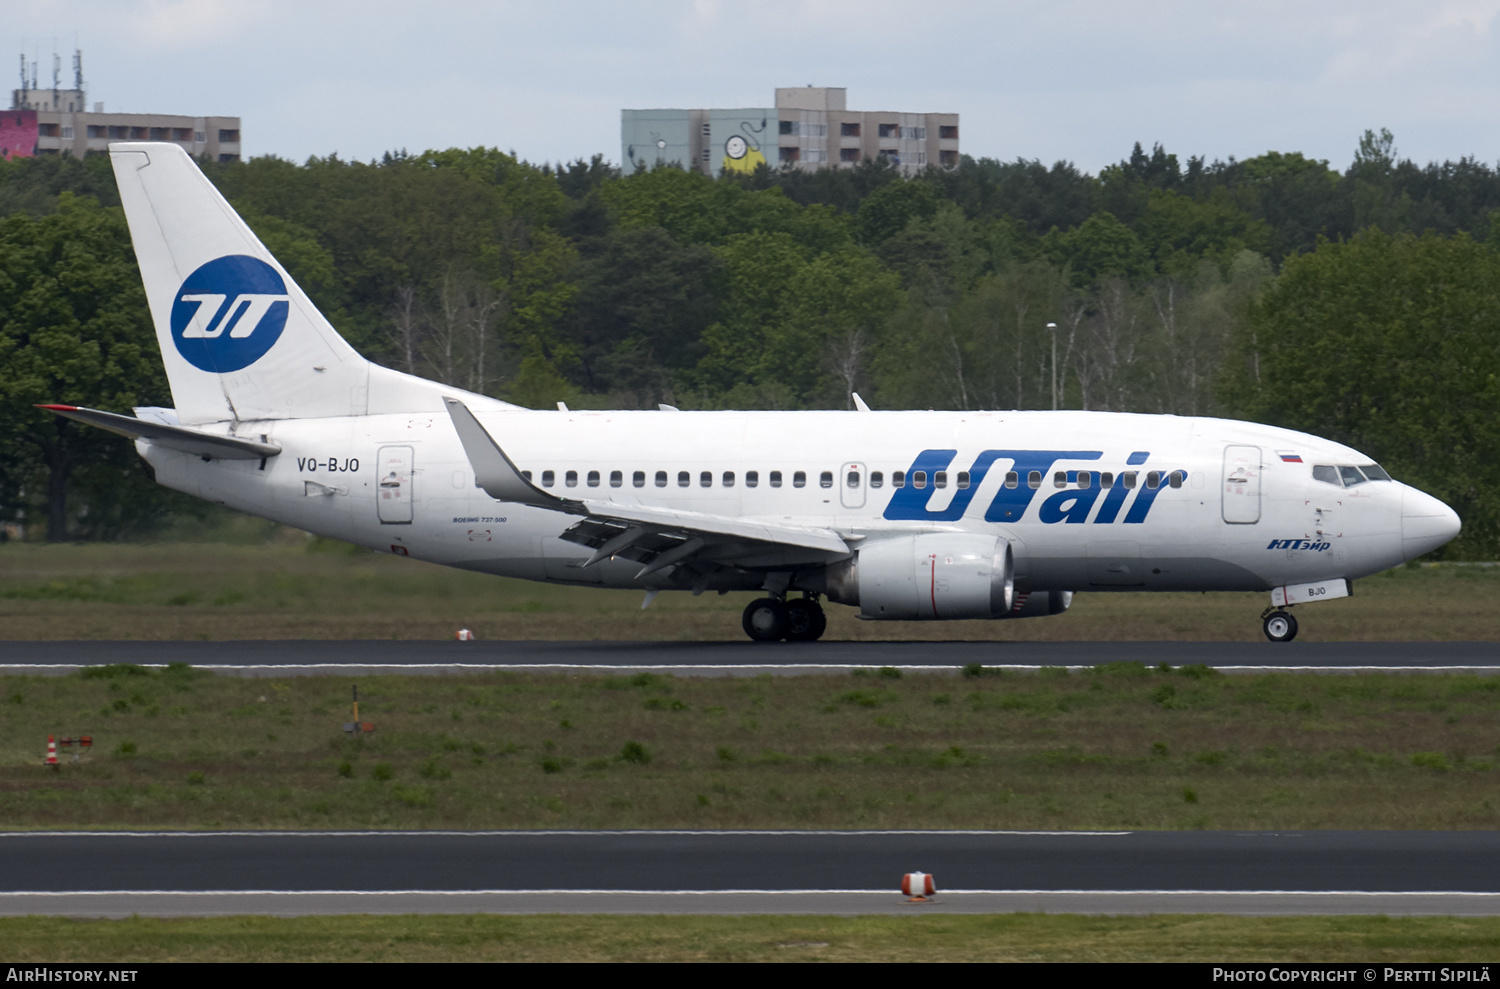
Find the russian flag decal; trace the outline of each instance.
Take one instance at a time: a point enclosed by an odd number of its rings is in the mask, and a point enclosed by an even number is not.
[[[1282,451],[1277,451],[1282,461],[1288,463],[1303,463],[1302,459],[1299,454],[1294,452]]]

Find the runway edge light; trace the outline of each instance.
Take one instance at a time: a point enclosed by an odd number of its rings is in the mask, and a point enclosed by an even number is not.
[[[475,634],[467,628],[458,630],[455,634],[455,639],[458,641],[475,641]]]
[[[901,892],[909,898],[907,902],[925,902],[935,894],[934,877],[930,875],[919,871],[907,874],[903,878],[901,884]]]

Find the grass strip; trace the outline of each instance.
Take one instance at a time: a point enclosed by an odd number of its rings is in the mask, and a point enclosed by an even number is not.
[[[1002,914],[844,917],[794,916],[446,915],[186,918],[73,921],[42,917],[0,918],[0,936],[7,962],[368,962],[753,961],[908,962],[912,961],[1061,962],[1480,962],[1500,957],[1500,918],[1386,917],[1238,917],[1218,915],[1105,916]]]
[[[351,681],[321,677],[266,680],[219,677],[183,666],[158,671],[125,665],[90,668],[68,677],[0,677],[0,820],[8,828],[559,828],[1468,829],[1500,827],[1500,677],[1463,675],[1222,676],[1205,667],[1158,668],[1117,662],[1070,675],[1064,669],[1019,675],[975,668],[963,675],[902,677],[896,669],[785,678],[696,678],[522,674],[369,677],[358,680],[361,719],[376,725],[373,734],[348,736]],[[75,764],[67,747],[57,772],[41,766],[47,736],[92,736],[94,747]]]
[[[739,612],[754,594],[708,595],[664,594],[643,612],[640,591],[575,588],[499,578],[363,551],[344,543],[306,539],[288,530],[285,541],[251,545],[162,543],[61,545],[0,542],[0,638],[19,640],[70,639],[219,640],[246,639],[449,639],[458,628],[470,628],[482,639],[743,641]],[[1260,593],[1170,594],[1085,593],[1061,616],[1019,621],[917,622],[860,622],[851,607],[829,606],[828,640],[1123,640],[1262,641],[1259,615],[1269,599]],[[1353,598],[1299,610],[1303,641],[1391,641],[1500,640],[1500,566],[1403,567],[1359,582]]]

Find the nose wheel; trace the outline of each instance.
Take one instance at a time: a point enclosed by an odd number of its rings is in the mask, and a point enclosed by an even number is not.
[[[1299,629],[1296,619],[1289,613],[1280,609],[1271,611],[1263,616],[1263,629],[1266,636],[1271,642],[1288,642],[1295,638]]]

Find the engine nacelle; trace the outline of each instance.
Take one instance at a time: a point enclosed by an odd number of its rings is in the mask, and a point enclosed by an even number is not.
[[[1008,539],[970,533],[926,533],[875,539],[860,547],[852,560],[828,568],[825,577],[829,600],[860,607],[862,618],[891,620],[986,619],[1008,617],[1014,604],[1014,557]]]
[[[1074,598],[1074,591],[1051,590],[1053,591],[1017,592],[1011,613],[1005,617],[1014,618],[1037,617],[1061,614],[1069,608]]]

